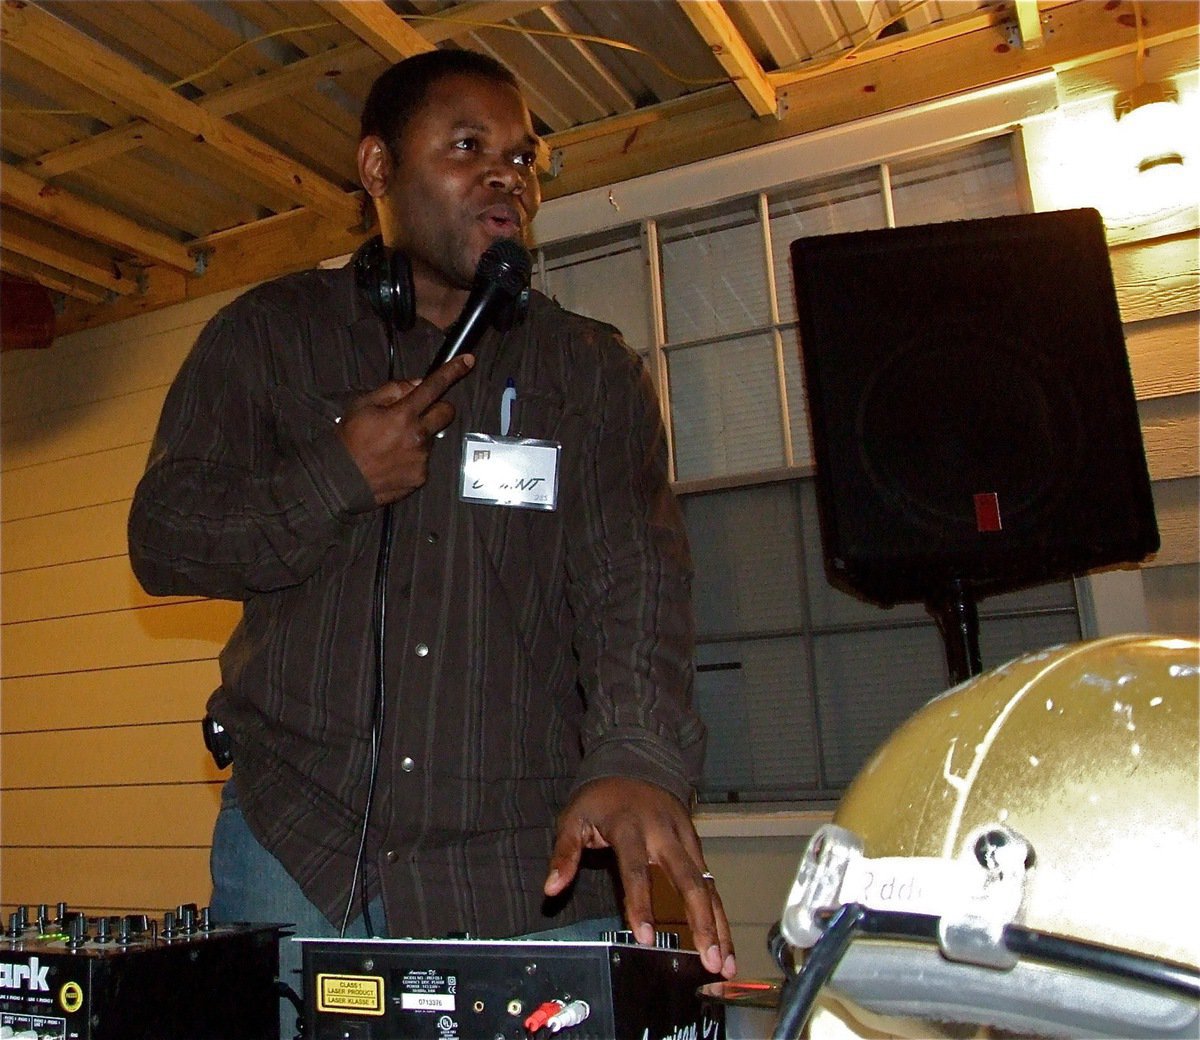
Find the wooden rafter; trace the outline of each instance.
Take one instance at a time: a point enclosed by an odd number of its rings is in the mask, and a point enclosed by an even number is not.
[[[0,269],[17,277],[36,282],[51,290],[87,303],[98,304],[105,302],[108,297],[107,292],[78,278],[46,266],[7,248],[7,236],[4,246],[0,251]]]
[[[728,74],[757,116],[777,115],[778,105],[775,89],[749,47],[717,0],[680,0],[681,8],[712,50],[714,55]]]
[[[56,270],[74,276],[118,294],[129,295],[138,291],[137,284],[131,279],[121,277],[118,273],[82,259],[32,235],[12,226],[11,222],[6,222],[2,241],[5,249]]]
[[[0,200],[48,221],[56,226],[70,229],[84,236],[107,244],[147,260],[158,262],[179,271],[190,273],[196,270],[196,261],[186,246],[162,234],[143,227],[120,215],[44,182],[20,169],[4,164],[0,169]]]
[[[116,100],[124,108],[174,137],[208,145],[254,179],[332,219],[353,223],[358,217],[357,203],[345,191],[227,121],[215,117],[64,22],[32,4],[3,6],[3,28],[5,44],[58,71],[103,97]]]
[[[319,6],[389,62],[396,62],[417,54],[434,49],[434,45],[407,23],[382,0],[356,0],[352,3],[346,3],[341,0],[318,0]]]
[[[351,42],[212,93],[194,103],[212,116],[225,117],[305,88],[324,75],[349,73],[367,67],[378,60],[375,54],[359,42]],[[168,136],[167,132],[138,118],[127,124],[42,155],[24,164],[24,168],[34,174],[46,177],[58,176],[142,147],[147,147]]]
[[[226,117],[306,89],[323,77],[345,75],[369,67],[380,59],[377,52],[357,39],[203,96],[194,103],[213,116]],[[104,161],[140,148],[153,146],[156,140],[166,138],[167,132],[139,118],[123,125],[41,155],[23,164],[23,168],[36,176],[50,178]],[[480,3],[457,8],[455,17],[432,17],[417,24],[415,29],[430,45],[474,31],[479,26],[551,5],[527,0],[485,0]]]

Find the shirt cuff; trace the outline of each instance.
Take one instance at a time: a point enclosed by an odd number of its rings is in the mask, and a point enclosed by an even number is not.
[[[371,512],[376,508],[374,494],[346,447],[331,428],[299,446],[299,455],[315,491],[331,515],[340,520],[348,519],[353,515]]]
[[[584,758],[578,770],[570,793],[572,797],[584,784],[597,779],[614,776],[651,783],[664,789],[676,797],[686,807],[691,808],[695,792],[693,774],[680,751],[644,733],[638,738],[623,738],[615,735],[594,747]]]

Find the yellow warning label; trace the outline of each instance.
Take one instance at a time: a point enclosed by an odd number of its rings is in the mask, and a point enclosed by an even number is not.
[[[76,981],[69,981],[62,986],[59,995],[59,1002],[64,1011],[72,1014],[81,1008],[83,1001],[82,987]]]
[[[385,1014],[382,977],[337,975],[318,973],[316,977],[317,1007],[318,1012],[336,1012],[380,1016]]]

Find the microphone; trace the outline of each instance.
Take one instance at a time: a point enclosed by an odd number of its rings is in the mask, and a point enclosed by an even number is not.
[[[494,241],[483,253],[478,263],[471,292],[460,315],[446,331],[445,338],[427,372],[426,376],[459,354],[473,348],[499,310],[514,301],[530,284],[532,262],[529,252],[519,243],[509,238],[501,238]]]

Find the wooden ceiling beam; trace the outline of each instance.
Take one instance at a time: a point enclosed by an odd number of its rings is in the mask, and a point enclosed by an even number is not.
[[[775,89],[747,44],[717,0],[679,0],[681,8],[706,43],[757,116],[777,115],[778,101]]]
[[[16,167],[3,164],[0,168],[0,200],[60,227],[68,228],[88,238],[105,243],[147,260],[161,263],[181,272],[192,273],[196,270],[196,260],[187,247],[163,234],[150,230],[120,215],[44,182]]]
[[[341,0],[316,0],[322,9],[389,62],[396,62],[417,54],[435,49],[435,45],[414,29],[382,0],[356,0],[352,3],[346,3]]]
[[[5,43],[29,57],[56,69],[100,96],[115,100],[124,108],[175,137],[208,145],[252,178],[334,220],[354,223],[359,211],[352,195],[232,124],[215,117],[58,18],[24,0],[4,0],[2,25]]]
[[[310,87],[321,77],[355,72],[378,61],[378,55],[355,40],[201,97],[194,103],[211,115],[225,117],[297,92]],[[149,147],[168,134],[140,118],[129,123],[34,158],[21,165],[29,172],[48,178],[91,165],[142,147]]]
[[[460,3],[440,14],[423,15],[416,19],[415,30],[429,42],[436,43],[455,38],[522,15],[554,6],[557,0],[480,0],[474,3]]]
[[[914,35],[902,34],[882,38],[824,60],[806,61],[798,65],[766,74],[779,91],[797,83],[828,75],[848,67],[868,64],[965,36],[971,33],[1002,26],[1008,16],[1002,6],[933,23]]]
[[[35,176],[48,179],[128,153],[150,142],[157,137],[165,137],[165,133],[150,125],[140,118],[122,125],[50,151],[22,163],[20,167]]]
[[[3,247],[11,252],[37,262],[48,268],[72,275],[120,295],[129,295],[139,291],[136,282],[117,273],[81,259],[9,225],[5,228],[3,236]]]
[[[204,278],[187,278],[159,268],[149,269],[146,295],[127,297],[100,305],[69,304],[59,322],[61,333],[97,326],[223,290],[239,288],[289,272],[310,269],[324,260],[353,252],[366,236],[358,229],[342,229],[309,210],[298,209],[197,240],[196,246],[211,252]]]
[[[48,289],[90,304],[102,304],[108,299],[108,292],[87,284],[75,277],[46,267],[36,261],[18,254],[7,249],[7,235],[4,247],[0,249],[0,270],[24,279],[35,282]]]
[[[195,103],[213,116],[226,117],[311,87],[322,78],[357,72],[379,61],[379,54],[357,39],[198,98]],[[152,146],[155,140],[166,136],[166,132],[140,119],[43,154],[21,165],[33,175],[50,178],[104,161],[142,147]],[[526,0],[484,0],[479,3],[456,6],[456,17],[431,16],[416,27],[416,31],[431,44],[464,35],[482,26],[550,6],[555,0],[543,3]]]

